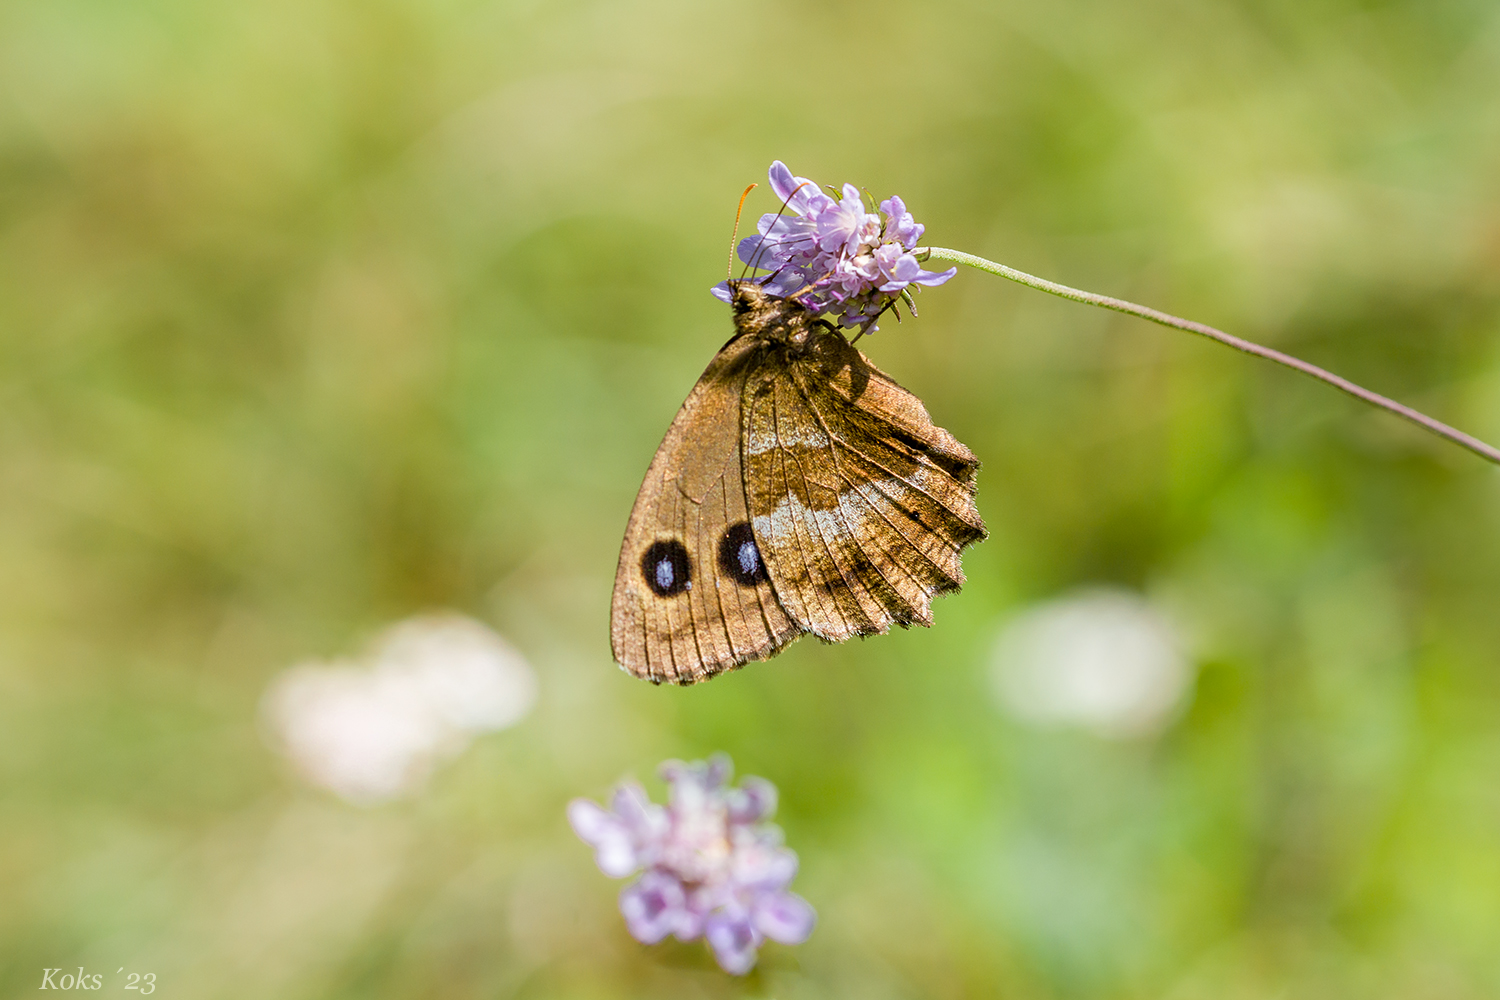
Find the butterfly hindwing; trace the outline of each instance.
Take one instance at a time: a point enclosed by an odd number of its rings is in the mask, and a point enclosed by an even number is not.
[[[611,613],[611,637],[615,659],[633,675],[656,682],[693,683],[749,661],[769,656],[799,633],[773,595],[750,532],[741,468],[741,403],[745,381],[765,349],[750,337],[736,337],[714,358],[679,411],[653,459],[631,514],[617,571]]]
[[[948,432],[932,423],[922,403],[840,338],[829,342],[833,351],[853,356],[831,374],[825,364],[816,374],[799,365],[798,377],[808,385],[808,397],[819,416],[829,427],[850,470],[864,469],[873,488],[861,491],[875,505],[900,516],[892,519],[902,537],[924,557],[922,574],[934,594],[957,589],[964,580],[959,557],[966,546],[985,537],[986,532],[975,503],[977,458]]]
[[[838,334],[828,329],[801,351],[783,357],[769,352],[746,381],[743,424],[745,488],[756,534],[777,597],[795,624],[829,641],[888,631],[890,624],[931,624],[931,597],[961,586],[960,551],[986,534],[973,501],[976,458],[944,430],[932,424],[920,402],[877,369]]]
[[[750,378],[743,418],[745,485],[755,534],[777,595],[786,612],[801,627],[833,642],[872,631],[877,618],[850,585],[853,528],[838,521],[839,486],[836,471],[828,461],[828,439],[802,400],[784,362],[773,356]]]

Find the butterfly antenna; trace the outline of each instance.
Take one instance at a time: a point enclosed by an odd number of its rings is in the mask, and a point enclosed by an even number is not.
[[[741,218],[744,203],[750,193],[759,185],[752,183],[743,192],[738,204],[729,253],[726,280],[732,280],[733,274],[733,263],[736,248],[738,228]]]

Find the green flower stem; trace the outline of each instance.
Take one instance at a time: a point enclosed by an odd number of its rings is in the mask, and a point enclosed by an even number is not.
[[[1061,285],[973,255],[950,249],[931,247],[917,250],[919,260],[940,260],[964,264],[1067,299],[1124,313],[1203,336],[1246,353],[1267,359],[1310,376],[1374,406],[1387,410],[1500,466],[1500,450],[1414,409],[1358,385],[1315,365],[1284,353],[1234,336],[1204,324],[1184,319],[1130,302]]]

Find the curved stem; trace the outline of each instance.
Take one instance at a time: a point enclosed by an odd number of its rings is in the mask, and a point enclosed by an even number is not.
[[[1500,466],[1500,450],[1423,413],[1358,385],[1315,365],[1279,351],[1226,333],[1208,325],[1184,319],[1134,303],[1061,285],[961,251],[934,247],[917,250],[919,259],[948,261],[964,264],[1070,300],[1109,309],[1203,336],[1243,352],[1269,360],[1308,375],[1376,407],[1387,410]]]

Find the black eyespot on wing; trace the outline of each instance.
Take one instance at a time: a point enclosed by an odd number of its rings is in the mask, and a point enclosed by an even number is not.
[[[721,571],[740,585],[750,587],[767,580],[765,567],[760,555],[751,526],[748,522],[739,522],[729,527],[722,536],[718,549],[718,558]]]
[[[690,560],[685,546],[675,538],[654,542],[644,553],[641,562],[642,576],[649,588],[659,597],[675,596],[691,588]]]

